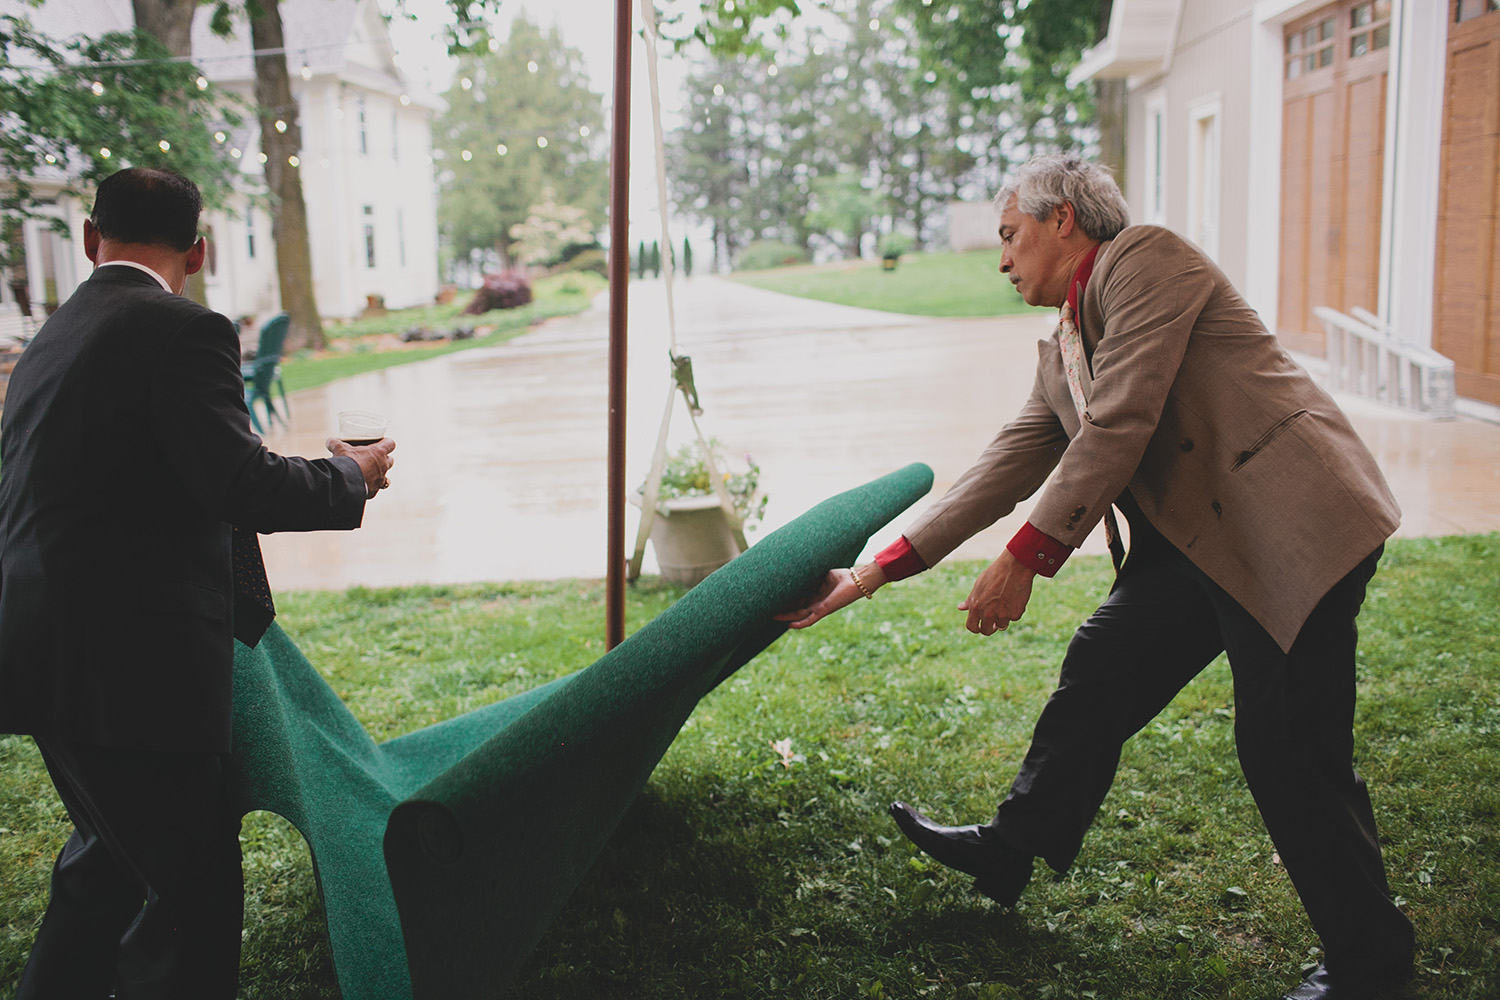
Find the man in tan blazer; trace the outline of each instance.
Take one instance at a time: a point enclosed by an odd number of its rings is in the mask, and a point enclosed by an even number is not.
[[[1000,267],[1029,304],[1060,308],[1059,332],[1040,343],[1035,385],[1024,407],[953,487],[870,564],[832,572],[809,606],[781,617],[802,628],[897,579],[928,568],[1041,489],[1028,521],[961,603],[969,630],[988,637],[1023,616],[1036,575],[1049,576],[1102,520],[1119,573],[1107,601],[1078,629],[1010,793],[990,823],[946,828],[899,801],[891,810],[906,836],[940,862],[976,877],[976,889],[1007,906],[1017,901],[1038,856],[1059,873],[1070,865],[1112,781],[1122,745],[1218,654],[1227,650],[1235,683],[1237,748],[1248,785],[1324,947],[1326,962],[1283,1000],[1362,1000],[1405,975],[1411,964],[1414,931],[1390,898],[1368,794],[1352,766],[1357,612],[1399,511],[1375,462],[1333,400],[1291,359],[1213,262],[1191,244],[1162,227],[1130,226],[1124,201],[1107,170],[1074,157],[1046,157],[1025,164],[997,196],[1004,249]],[[1131,528],[1128,558],[1114,537],[1113,506],[1125,514]]]

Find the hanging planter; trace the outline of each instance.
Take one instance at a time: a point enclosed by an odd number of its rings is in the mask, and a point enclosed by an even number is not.
[[[696,442],[685,445],[665,460],[650,535],[663,581],[691,588],[744,550],[744,528],[762,520],[767,500],[759,491],[759,466],[746,454],[743,471],[728,471],[717,439],[712,441],[714,468],[718,470],[723,491],[734,511],[727,510],[711,479],[710,466]],[[643,491],[637,491],[631,499],[638,507],[643,502]]]

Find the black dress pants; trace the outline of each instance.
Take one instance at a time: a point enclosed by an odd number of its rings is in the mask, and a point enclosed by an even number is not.
[[[1134,518],[1131,552],[1106,602],[1077,630],[1063,661],[1059,684],[1038,719],[1031,746],[1009,794],[996,811],[995,829],[1005,841],[1063,871],[1070,865],[1112,782],[1124,742],[1148,723],[1221,651],[1227,651],[1234,682],[1236,747],[1243,773],[1274,844],[1324,947],[1325,963],[1333,975],[1351,986],[1409,965],[1413,951],[1413,927],[1391,900],[1368,793],[1352,765],[1357,615],[1383,549],[1377,549],[1327,593],[1286,654],[1249,613],[1140,518]]]
[[[229,801],[220,757],[214,754],[106,748],[37,736],[43,758],[75,827],[54,864],[49,904],[16,994],[17,1000],[103,1000],[112,992],[121,1000],[233,1000],[237,986],[243,906],[243,886],[239,840],[240,818]]]

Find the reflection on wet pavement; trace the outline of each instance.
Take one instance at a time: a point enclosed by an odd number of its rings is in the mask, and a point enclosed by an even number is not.
[[[458,353],[352,378],[293,395],[291,428],[270,431],[266,443],[280,453],[320,456],[339,409],[362,408],[385,412],[398,445],[391,488],[368,506],[361,530],[264,536],[262,542],[273,588],[284,590],[573,577],[602,578],[606,573],[607,317],[602,302],[581,316],[552,321],[504,345]],[[692,355],[706,432],[758,461],[770,502],[764,524],[751,541],[827,497],[913,461],[927,462],[936,472],[935,496],[950,485],[1021,405],[1031,387],[1038,340],[1050,333],[1047,311],[1003,319],[926,319],[829,305],[757,290],[712,277],[695,277],[676,285],[678,352]],[[1445,424],[1353,398],[1339,398],[1385,470],[1404,512],[1402,535],[1500,530],[1500,427],[1465,417]],[[631,285],[627,479],[632,487],[645,478],[670,385],[664,298],[660,281]],[[954,557],[992,558],[1023,520],[1029,504],[963,545]],[[672,446],[691,438],[691,425],[679,400],[672,424]],[[893,540],[914,510],[872,540],[872,551]],[[627,547],[633,547],[637,512],[627,508]],[[1103,552],[1102,539],[1091,536],[1084,551]],[[644,571],[655,572],[649,546]]]

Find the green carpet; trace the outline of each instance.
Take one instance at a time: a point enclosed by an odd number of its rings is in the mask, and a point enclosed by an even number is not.
[[[770,615],[797,604],[832,567],[849,565],[872,535],[931,488],[932,472],[914,465],[824,502],[757,543],[594,664],[542,687],[377,746],[282,630],[274,626],[254,650],[236,646],[234,773],[244,810],[266,809],[284,816],[308,839],[324,900],[336,969],[344,1000],[461,1000],[499,995],[561,909],[699,700],[783,633]]]

